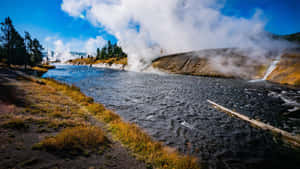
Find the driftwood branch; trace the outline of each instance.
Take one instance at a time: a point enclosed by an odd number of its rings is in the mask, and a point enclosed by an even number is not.
[[[283,130],[264,123],[260,121],[253,119],[249,118],[249,117],[236,112],[222,106],[212,101],[208,100],[207,101],[211,104],[215,107],[215,108],[225,112],[230,115],[241,119],[250,123],[250,124],[267,131],[270,131],[279,136],[281,136],[281,137],[283,140],[284,141],[290,145],[295,148],[300,148],[300,136],[298,135],[294,135],[288,132]]]

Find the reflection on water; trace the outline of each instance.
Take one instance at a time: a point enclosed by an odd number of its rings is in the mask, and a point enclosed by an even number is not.
[[[226,114],[215,110],[205,101],[209,99],[227,107],[291,132],[299,133],[299,120],[296,118],[283,118],[279,115],[294,107],[287,105],[278,97],[274,97],[274,92],[279,93],[283,91],[290,93],[296,93],[298,91],[268,84],[264,82],[258,83],[251,83],[241,80],[175,75],[161,75],[130,72],[107,69],[99,69],[82,66],[58,66],[57,69],[51,70],[44,77],[51,77],[64,82],[78,86],[86,94],[92,97],[97,101],[102,103],[107,107],[114,110],[126,120],[136,123],[143,128],[154,138],[176,148],[181,151],[186,153],[190,153],[199,157],[204,165],[210,168],[232,168],[236,169],[251,168],[286,168],[299,168],[300,160],[299,154],[285,147],[275,143],[271,135],[258,129],[252,127],[246,122],[230,117]]]

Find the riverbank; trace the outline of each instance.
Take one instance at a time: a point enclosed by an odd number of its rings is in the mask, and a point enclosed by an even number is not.
[[[24,65],[11,65],[10,68],[12,70],[18,71],[26,73],[30,75],[38,76],[42,76],[44,74],[50,69],[54,69],[57,68],[53,65],[47,64],[38,64],[40,65],[32,66],[27,65],[26,69]],[[5,69],[3,68],[8,68],[8,65],[2,62],[0,62],[0,68]]]
[[[1,108],[2,112],[0,117],[1,121],[0,134],[1,138],[0,165],[6,168],[27,168],[51,168],[55,167],[66,168],[131,168],[190,168],[199,168],[196,158],[188,156],[182,156],[173,149],[165,146],[161,143],[155,141],[137,126],[131,123],[125,122],[116,114],[111,111],[106,109],[103,105],[93,102],[93,99],[88,97],[81,93],[77,87],[65,85],[50,79],[36,79],[44,83],[37,83],[21,76],[5,68],[0,69]]]
[[[97,60],[95,57],[90,57],[88,58],[80,58],[72,60],[70,60],[67,62],[68,64],[77,65],[87,65],[95,67],[104,68],[110,68],[115,69],[124,70],[127,65],[127,57],[119,58],[100,59]]]

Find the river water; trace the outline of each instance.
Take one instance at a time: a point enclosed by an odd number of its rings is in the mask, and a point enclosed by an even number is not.
[[[225,113],[216,110],[206,102],[209,99],[228,108],[296,134],[300,134],[300,125],[299,110],[300,94],[299,90],[271,84],[265,82],[251,83],[244,80],[176,75],[169,75],[133,72],[95,68],[83,66],[57,65],[56,69],[51,70],[44,75],[69,84],[75,84],[87,95],[93,97],[95,101],[102,103],[108,108],[113,110],[128,121],[136,123],[151,135],[154,139],[176,148],[181,152],[198,156],[204,168],[219,169],[242,169],[246,168],[267,169],[279,169],[300,168],[300,153],[283,145],[269,133],[255,128],[243,121],[229,116]]]

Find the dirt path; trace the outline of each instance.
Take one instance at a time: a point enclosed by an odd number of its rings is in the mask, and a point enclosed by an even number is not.
[[[108,134],[106,135],[109,140],[109,147],[97,152],[90,150],[81,154],[74,155],[64,152],[51,152],[44,150],[36,150],[32,148],[47,137],[56,135],[66,128],[83,125],[89,125],[103,128],[103,124],[92,117],[90,112],[71,98],[63,94],[50,86],[36,83],[23,79],[12,72],[1,68],[0,71],[0,158],[0,169],[13,168],[96,168],[103,169],[107,168],[118,169],[142,169],[147,167],[144,163],[135,159],[120,143],[114,142]]]

